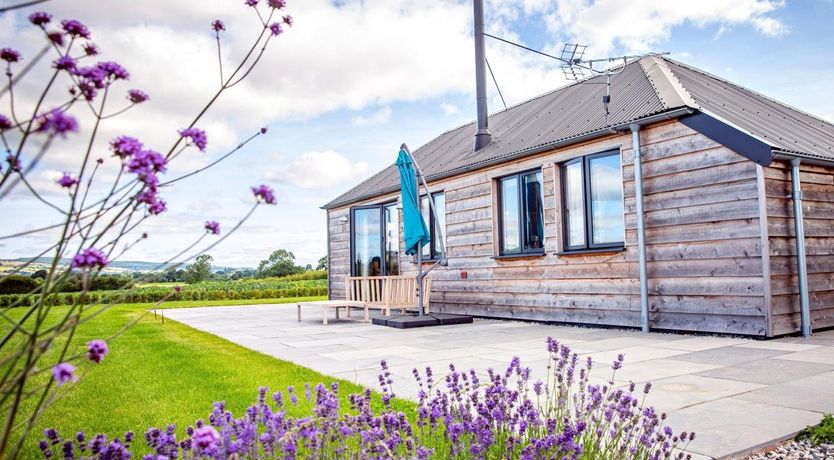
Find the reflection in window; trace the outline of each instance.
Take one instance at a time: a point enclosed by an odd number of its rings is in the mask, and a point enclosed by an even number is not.
[[[499,251],[501,255],[524,253],[539,253],[544,251],[543,198],[543,184],[541,171],[532,171],[518,174],[499,179],[500,231],[500,237]]]
[[[432,196],[435,209],[437,215],[432,215],[429,207],[428,196],[422,196],[420,203],[422,216],[430,233],[431,242],[422,248],[422,256],[424,260],[437,259],[441,258],[443,253],[438,236],[438,230],[445,244],[445,195],[442,191],[431,195]]]
[[[591,197],[592,241],[595,244],[615,243],[624,241],[624,222],[623,193],[620,160],[619,154],[589,159]]]
[[[501,196],[502,238],[501,253],[513,253],[520,252],[519,212],[518,205],[518,176],[514,176],[501,180]]]
[[[563,215],[565,234],[565,250],[595,248],[617,247],[624,245],[624,209],[621,161],[619,152],[607,152],[578,158],[562,165],[563,197]]]
[[[352,243],[354,267],[352,272],[356,276],[378,276],[382,274],[382,238],[380,220],[380,211],[379,207],[353,209],[353,239]]]
[[[387,275],[399,275],[399,213],[395,203],[384,207],[385,229],[385,266]]]

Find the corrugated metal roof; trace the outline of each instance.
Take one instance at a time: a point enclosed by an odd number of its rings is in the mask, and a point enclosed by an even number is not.
[[[834,160],[834,125],[681,63],[656,56],[650,56],[626,65],[621,72],[611,76],[611,101],[607,118],[601,100],[605,92],[605,76],[597,76],[553,91],[490,115],[489,122],[493,142],[477,152],[473,151],[475,121],[448,131],[412,152],[428,180],[447,176],[535,151],[549,145],[561,144],[594,133],[604,134],[607,129],[685,106],[706,111],[765,141],[778,149],[814,157]],[[395,166],[391,165],[322,207],[333,208],[398,190],[398,177]]]
[[[758,138],[776,149],[806,157],[834,161],[834,125],[800,110],[748,89],[677,61],[664,59],[683,85],[705,112],[713,114],[734,126]]]

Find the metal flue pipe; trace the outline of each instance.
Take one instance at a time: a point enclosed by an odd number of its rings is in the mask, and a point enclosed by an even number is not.
[[[804,337],[810,337],[812,332],[809,299],[807,266],[804,233],[804,220],[802,206],[802,196],[800,176],[800,158],[795,158],[791,160],[792,195],[794,218],[796,249],[798,272],[798,278],[800,299],[801,329]]]
[[[488,125],[488,112],[486,91],[485,46],[484,33],[485,29],[484,22],[484,4],[483,0],[474,0],[474,32],[475,54],[477,122],[477,130],[475,136],[474,150],[477,151],[489,144],[491,140],[491,136]]]
[[[649,310],[648,297],[648,280],[646,254],[645,231],[645,218],[643,200],[642,165],[640,138],[640,124],[632,124],[630,127],[632,135],[633,165],[637,223],[638,251],[638,257],[640,290],[641,322],[642,332],[646,333],[650,332]]]

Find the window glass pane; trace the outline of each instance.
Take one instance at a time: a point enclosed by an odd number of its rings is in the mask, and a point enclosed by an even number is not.
[[[377,276],[381,275],[381,268],[382,256],[381,251],[380,212],[379,208],[371,208],[367,209],[354,209],[353,237],[354,276]]]
[[[446,239],[445,201],[445,193],[438,193],[433,196],[436,213],[436,217],[435,228],[431,229],[432,239],[434,243],[435,255],[438,259],[444,252],[440,246],[440,240],[436,236],[436,232],[439,231],[443,242],[445,245]]]
[[[592,240],[594,244],[614,243],[624,241],[624,222],[623,193],[620,160],[619,154],[589,159],[591,196]]]
[[[386,275],[399,275],[399,214],[395,203],[384,207],[385,229],[385,247]]]
[[[518,177],[511,177],[500,180],[502,230],[501,228],[503,242],[501,249],[501,253],[510,253],[519,252],[521,247],[520,242],[519,216],[518,189]]]
[[[428,228],[431,236],[431,229],[430,210],[427,196],[422,196],[420,200],[420,205],[422,216],[427,228]],[[423,259],[431,259],[431,244],[428,244],[422,247],[422,255]]]
[[[543,240],[544,236],[543,221],[543,185],[541,172],[537,172],[530,174],[524,175],[523,180],[524,186],[523,190],[524,196],[524,221],[525,223],[524,246],[525,251],[535,251],[543,249]]]
[[[584,200],[583,181],[582,174],[582,162],[575,162],[564,167],[564,190],[565,214],[567,234],[567,243],[569,247],[581,246],[585,244]]]

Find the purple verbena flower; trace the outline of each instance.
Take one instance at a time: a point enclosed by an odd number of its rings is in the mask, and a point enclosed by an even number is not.
[[[6,161],[9,165],[9,169],[16,172],[20,172],[22,169],[22,163],[19,158],[15,157],[12,153],[8,153],[6,157]]]
[[[217,32],[221,31],[221,30],[225,31],[226,29],[224,24],[222,20],[217,19],[212,22],[211,26],[214,31]]]
[[[132,157],[129,161],[127,167],[129,172],[143,175],[147,175],[166,171],[167,161],[164,156],[157,152],[152,150],[141,150],[133,153]]]
[[[59,47],[62,47],[64,44],[64,32],[60,31],[52,31],[47,33],[48,39],[54,44]]]
[[[109,350],[107,343],[103,340],[97,339],[88,343],[88,351],[87,356],[90,361],[97,363],[101,363],[105,356],[108,354]]]
[[[268,131],[268,127],[265,126],[260,129],[260,133],[262,134],[266,134]]]
[[[267,204],[276,204],[276,199],[273,190],[269,187],[265,185],[261,185],[256,187],[250,187],[255,197],[260,201],[262,201]]]
[[[220,224],[216,221],[206,221],[204,225],[205,229],[210,233],[211,233],[215,235],[219,235],[220,233]]]
[[[194,145],[197,146],[200,151],[205,151],[207,144],[207,137],[205,131],[201,129],[194,127],[179,130],[179,134],[183,137],[189,138]]]
[[[294,22],[292,16],[290,15],[284,15],[282,19],[284,23],[285,24],[290,27],[292,26]]]
[[[277,36],[281,34],[283,31],[281,25],[281,23],[277,22],[273,22],[269,27],[273,36]]]
[[[56,182],[61,186],[65,188],[69,188],[75,185],[79,182],[77,178],[73,178],[65,171],[62,176]]]
[[[286,5],[286,1],[284,0],[267,0],[268,5],[273,8],[276,9],[281,9],[285,7]]]
[[[78,125],[75,118],[66,114],[64,111],[56,108],[38,117],[40,123],[36,130],[39,132],[46,132],[53,135],[60,135],[65,138],[67,132],[76,132],[78,129]]]
[[[91,247],[82,251],[74,256],[71,263],[71,267],[75,269],[102,268],[110,264],[104,251]]]
[[[4,115],[0,114],[0,132],[4,131],[11,128],[12,127],[12,123],[10,119]]]
[[[257,6],[258,2],[258,0],[245,0],[244,4],[245,3],[248,6],[253,7]]]
[[[36,12],[31,14],[28,18],[31,23],[38,26],[42,26],[49,23],[53,16],[45,12]]]
[[[112,78],[115,80],[121,80],[119,79],[127,80],[130,76],[126,69],[119,64],[115,62],[111,61],[106,61],[102,62],[98,62],[96,65],[97,68],[105,72],[107,76]]]
[[[52,370],[53,377],[58,383],[59,385],[63,385],[69,381],[75,382],[78,378],[75,372],[76,368],[71,364],[65,362],[55,365]]]
[[[76,61],[70,56],[66,55],[57,59],[54,63],[54,68],[61,70],[66,70],[71,72],[76,69]]]
[[[85,25],[78,21],[73,19],[68,20],[64,20],[61,22],[63,30],[70,35],[74,37],[80,37],[89,39],[91,35],[89,29]]]
[[[5,47],[0,50],[0,59],[7,61],[9,63],[18,62],[21,58],[20,53],[12,48]]]
[[[138,139],[128,136],[122,136],[118,137],[110,142],[110,148],[114,155],[122,159],[132,156],[142,150],[143,144]]]
[[[149,100],[149,96],[141,90],[137,89],[132,89],[128,91],[128,98],[132,103],[137,104],[142,103]]]
[[[83,47],[84,51],[87,56],[94,56],[100,54],[100,52],[99,48],[95,44],[88,42]]]
[[[181,292],[182,288],[180,285],[177,285],[173,288],[176,293],[177,293]]]
[[[152,215],[157,215],[162,213],[167,210],[167,204],[164,200],[158,199],[154,202],[148,205],[148,212]]]

